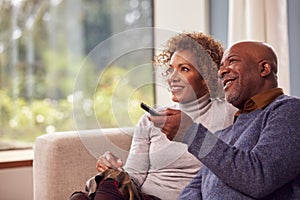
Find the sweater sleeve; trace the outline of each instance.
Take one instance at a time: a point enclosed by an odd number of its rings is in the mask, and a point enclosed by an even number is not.
[[[195,134],[192,141],[184,141],[189,144],[189,151],[198,158],[205,165],[222,181],[236,190],[255,198],[261,198],[271,193],[296,178],[300,173],[300,111],[300,105],[299,100],[295,101],[292,100],[273,107],[270,111],[266,112],[264,121],[261,129],[255,129],[259,132],[259,136],[252,149],[245,149],[241,146],[228,144],[223,141],[213,134],[200,124],[198,125],[194,124],[188,131]],[[254,129],[230,129],[226,134],[236,134],[236,131],[241,131],[239,140],[242,139],[251,141],[251,135],[256,133],[248,133]],[[244,136],[250,137],[245,139]]]
[[[149,133],[150,135],[151,127],[148,121],[147,114],[145,114],[140,120],[136,129],[133,135],[132,143],[131,145],[129,154],[125,165],[124,168],[135,181],[140,187],[146,179],[150,164],[149,158],[150,140]]]
[[[178,200],[196,200],[194,199],[202,200],[201,190],[202,178],[201,171],[203,170],[200,170],[197,175],[197,176],[193,178],[191,182],[185,187],[181,193],[178,198]]]

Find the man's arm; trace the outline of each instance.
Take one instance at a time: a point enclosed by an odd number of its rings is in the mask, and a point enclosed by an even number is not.
[[[206,128],[201,125],[193,125],[188,131],[186,135],[191,135],[196,132],[195,137],[190,142],[189,151],[194,155],[217,176],[224,182],[239,191],[256,198],[264,197],[291,181],[300,174],[300,112],[300,103],[290,105],[286,103],[278,106],[271,111],[267,117],[268,119],[262,130],[248,130],[251,131],[261,131],[260,136],[254,147],[249,150],[245,150],[241,147],[234,146],[226,143],[213,134],[209,132]],[[226,134],[235,134],[234,129],[230,129]],[[204,152],[202,151],[206,145],[211,150]],[[295,109],[299,112],[294,112]],[[239,139],[243,137],[242,135]]]
[[[176,109],[167,108],[166,110],[162,111],[159,112],[161,116],[149,116],[149,120],[157,127],[161,129],[162,132],[166,135],[169,140],[177,141],[181,142],[184,135],[193,122],[191,118],[188,115],[181,111]]]
[[[202,200],[201,190],[202,178],[201,171],[203,170],[200,170],[195,178],[193,178],[191,182],[185,187],[181,193],[178,198],[179,200],[183,199],[181,200]]]

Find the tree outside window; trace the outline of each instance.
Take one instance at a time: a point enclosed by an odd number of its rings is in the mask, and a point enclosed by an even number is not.
[[[153,105],[153,76],[152,63],[153,51],[149,49],[137,49],[115,57],[110,57],[119,49],[132,45],[132,41],[138,41],[143,46],[150,46],[153,42],[152,33],[150,29],[134,36],[136,38],[128,38],[121,41],[111,42],[101,54],[90,59],[91,52],[98,48],[108,40],[118,34],[135,29],[152,26],[152,0],[91,0],[87,1],[77,0],[1,0],[0,6],[0,149],[20,148],[31,147],[36,137],[42,134],[60,131],[73,130],[79,128],[84,129],[133,126],[142,114],[142,110],[138,108],[140,101],[145,101]],[[82,112],[76,114],[81,120],[80,125],[74,119],[74,105],[80,107]],[[87,90],[90,95],[86,96]],[[80,83],[80,87],[75,86]],[[105,67],[102,63],[106,63]],[[118,107],[117,111],[114,107]]]

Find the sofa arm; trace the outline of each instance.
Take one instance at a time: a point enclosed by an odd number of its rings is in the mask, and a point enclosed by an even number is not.
[[[35,142],[34,147],[33,175],[34,185],[34,200],[50,200],[57,199],[61,200],[68,199],[71,194],[75,191],[80,191],[84,190],[85,184],[86,181],[97,173],[95,166],[98,157],[106,151],[110,151],[122,159],[125,163],[130,145],[134,128],[118,129],[103,129],[83,131],[61,132],[46,134],[38,137]]]

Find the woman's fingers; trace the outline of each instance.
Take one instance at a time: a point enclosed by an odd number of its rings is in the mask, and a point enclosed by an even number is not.
[[[96,169],[100,172],[102,172],[110,168],[115,169],[121,169],[123,165],[123,163],[121,159],[111,153],[111,152],[108,151],[99,157],[99,158],[96,165]]]

